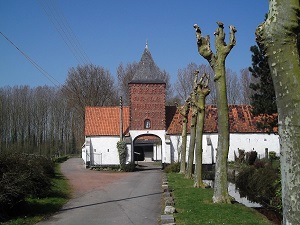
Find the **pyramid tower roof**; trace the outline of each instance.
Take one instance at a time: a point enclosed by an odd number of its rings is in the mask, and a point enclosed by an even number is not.
[[[155,63],[149,50],[148,45],[146,42],[146,46],[143,53],[140,61],[137,68],[136,72],[133,77],[132,81],[129,83],[165,83],[161,78],[161,72],[157,65]]]

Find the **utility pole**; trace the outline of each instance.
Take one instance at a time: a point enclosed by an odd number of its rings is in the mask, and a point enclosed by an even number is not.
[[[123,139],[123,113],[122,100],[122,96],[120,96],[120,141],[124,140]]]

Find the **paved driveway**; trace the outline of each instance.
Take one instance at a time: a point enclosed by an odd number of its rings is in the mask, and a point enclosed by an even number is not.
[[[74,191],[74,198],[67,203],[60,212],[49,218],[49,220],[38,223],[40,225],[54,224],[71,225],[81,225],[85,224],[94,225],[158,225],[158,219],[161,213],[161,171],[159,168],[153,169],[149,169],[144,165],[145,170],[129,173],[113,173],[94,171],[89,170],[84,168],[81,159],[72,158],[62,164],[62,173],[69,179]]]

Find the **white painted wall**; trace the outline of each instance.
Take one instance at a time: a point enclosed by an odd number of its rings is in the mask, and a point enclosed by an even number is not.
[[[268,148],[269,153],[271,151],[277,152],[276,153],[278,157],[280,153],[279,136],[280,135],[272,134],[261,134],[255,133],[257,134],[231,134],[230,137],[231,142],[230,145],[229,159],[235,160],[234,159],[234,150],[235,150],[237,154],[237,148],[243,149],[247,152],[253,150],[257,152],[258,153],[258,157],[262,158],[265,157],[265,148]]]
[[[234,161],[234,150],[238,154],[237,149],[243,149],[247,152],[253,150],[257,152],[259,158],[265,157],[265,148],[268,148],[269,152],[272,151],[276,152],[277,156],[279,156],[280,149],[279,142],[279,136],[274,134],[244,134],[240,133],[238,134],[230,134],[230,143],[228,159],[230,161]],[[215,161],[218,138],[218,134],[203,134],[203,164],[210,164]],[[178,162],[178,155],[177,146],[181,146],[182,141],[181,140],[181,136],[177,135],[172,135],[170,138],[172,145],[171,151],[173,155],[173,162]],[[190,137],[188,134],[187,141],[187,161],[188,159],[188,152]],[[212,140],[211,141],[211,145],[208,145],[208,139]]]
[[[91,137],[91,146],[90,146],[92,154],[94,155],[93,160],[93,164],[96,165],[115,165],[119,164],[119,156],[117,148],[117,143],[120,139],[119,136],[99,136],[95,137]]]
[[[119,140],[119,136],[100,136],[96,137],[91,137],[86,139],[85,145],[82,149],[82,157],[85,163],[90,160],[95,165],[104,165],[119,164],[119,156],[117,148],[117,143]],[[229,161],[234,161],[234,150],[238,155],[238,148],[243,149],[247,152],[255,150],[258,154],[258,157],[261,158],[265,157],[265,148],[268,148],[269,152],[274,151],[279,156],[280,149],[279,142],[279,136],[274,134],[247,134],[238,133],[240,134],[230,134],[230,146],[228,158]],[[178,161],[178,146],[181,147],[181,135],[177,135],[165,136],[165,131],[154,131],[148,130],[147,132],[138,130],[140,131],[130,131],[133,142],[135,138],[143,134],[151,134],[159,136],[162,141],[162,145],[154,146],[153,149],[153,158],[155,159],[162,160],[162,163],[170,163]],[[210,164],[215,162],[218,137],[218,134],[203,134],[203,164]],[[127,145],[128,149],[127,163],[130,163],[132,159],[132,147],[133,143]],[[187,160],[188,158],[188,149],[189,147],[190,137],[188,134],[187,141]]]

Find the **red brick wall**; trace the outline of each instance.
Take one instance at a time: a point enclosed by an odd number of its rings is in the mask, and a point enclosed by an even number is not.
[[[148,129],[155,130],[165,130],[165,84],[150,84],[129,84],[130,92],[130,129],[135,130],[144,130],[144,122],[147,118],[151,123],[151,127]]]

